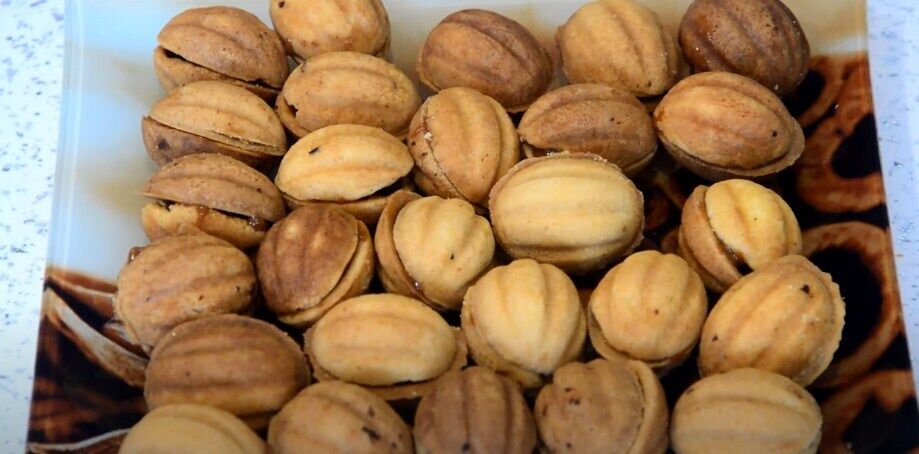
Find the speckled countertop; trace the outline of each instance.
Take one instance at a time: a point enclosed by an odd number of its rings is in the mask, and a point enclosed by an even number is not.
[[[22,452],[25,440],[39,310],[42,273],[46,252],[58,131],[64,40],[64,0],[0,0],[0,296],[0,418],[0,452]],[[869,0],[870,55],[880,144],[900,285],[904,295],[905,313],[915,365],[919,348],[919,184],[919,160],[912,150],[919,150],[919,28],[913,26],[919,19],[919,7],[914,0]]]

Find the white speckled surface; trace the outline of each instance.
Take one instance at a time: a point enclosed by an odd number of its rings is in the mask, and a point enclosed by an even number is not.
[[[46,254],[55,154],[57,144],[63,53],[63,22],[64,0],[0,0],[0,176],[0,295],[4,296],[0,304],[0,452],[22,452],[25,440],[43,267]],[[919,149],[919,29],[913,25],[919,21],[919,4],[914,0],[869,0],[870,47],[873,83],[882,158],[900,285],[903,292],[910,346],[915,364],[919,351],[919,188],[919,161],[912,149]]]

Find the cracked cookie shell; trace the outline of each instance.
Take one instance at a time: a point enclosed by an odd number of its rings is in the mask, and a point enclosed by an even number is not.
[[[716,183],[711,186],[698,186],[684,204],[680,230],[678,234],[680,254],[701,277],[708,288],[716,293],[723,293],[747,272],[760,269],[778,258],[792,254],[801,254],[802,235],[795,215],[785,201],[772,190],[748,180],[733,179]]]
[[[411,120],[421,103],[420,95],[410,79],[394,65],[376,57],[354,52],[328,52],[314,57],[296,67],[287,80],[277,100],[276,109],[282,123],[295,136],[301,137],[327,126],[339,124],[356,124],[380,128],[404,140]]]
[[[489,205],[492,224],[499,243],[514,258],[530,258],[557,266],[570,273],[581,273],[601,268],[630,251],[642,240],[643,214],[643,195],[618,167],[595,155],[583,153],[560,153],[543,157],[526,159],[517,164],[495,185],[490,194]]]
[[[492,265],[495,247],[494,237],[488,220],[476,214],[472,205],[460,199],[445,199],[434,196],[422,198],[410,192],[400,191],[392,196],[381,216],[375,235],[375,245],[380,266],[378,270],[380,279],[387,291],[417,298],[440,311],[458,309],[469,286]]]
[[[643,362],[597,359],[588,363],[570,363],[555,371],[551,384],[546,385],[538,394],[534,409],[541,439],[549,452],[663,454],[668,447],[668,409],[663,388],[652,370]]]
[[[749,77],[781,96],[792,93],[803,80],[808,71],[810,56],[809,44],[797,19],[789,8],[779,0],[694,0],[683,16],[679,32],[679,39],[688,60],[697,72],[712,71],[729,71]]]
[[[251,311],[256,284],[256,278],[252,263],[244,253],[226,241],[204,234],[165,237],[146,246],[119,273],[116,284],[118,289],[114,299],[114,318],[122,323],[128,340],[138,345],[146,352],[150,352],[159,339],[179,324],[212,315]]]
[[[168,92],[187,84],[204,80],[219,80],[245,89],[266,100],[274,100],[288,75],[287,61],[281,41],[275,33],[251,13],[237,8],[224,6],[188,9],[170,20],[157,35],[158,46],[153,53],[154,69],[161,84]]]
[[[498,453],[517,454],[531,454],[536,446],[536,429],[534,419],[518,387],[511,381],[485,368],[474,366],[461,371],[451,371],[439,379],[436,387],[422,398],[414,417],[414,430],[415,448],[418,453],[467,452],[474,454]]]
[[[282,322],[300,327],[306,326],[314,322],[338,302],[357,295],[366,290],[373,275],[374,265],[373,246],[370,233],[365,224],[338,208],[315,204],[308,204],[294,211],[271,229],[260,247],[255,261],[261,291],[267,306]]]
[[[822,414],[820,408],[814,399],[805,389],[783,376],[765,371],[747,368],[735,370],[703,378],[688,388],[678,400],[673,410],[671,425],[672,448],[678,454],[697,454],[717,452],[771,453],[793,454],[816,452],[821,439]]]
[[[405,178],[413,168],[414,163],[405,144],[395,137],[377,128],[358,125],[334,125],[315,131],[294,144],[281,163],[275,181],[288,203],[293,208],[309,203],[327,203],[341,208],[365,223],[375,224],[393,191],[405,186]]]
[[[386,400],[410,399],[419,397],[433,385],[436,379],[449,370],[462,368],[466,361],[465,343],[459,330],[451,327],[437,312],[418,300],[395,294],[371,294],[355,297],[337,304],[306,332],[305,349],[314,368],[315,376],[319,381],[339,380],[364,386]]]
[[[447,16],[431,30],[423,44],[415,65],[416,70],[422,83],[436,92],[453,87],[469,87],[495,99],[508,111],[517,112],[525,110],[528,105],[546,91],[554,76],[553,62],[540,42],[520,23],[494,12],[478,9],[469,9],[455,12]]]
[[[493,186],[520,158],[520,144],[514,124],[504,109],[497,101],[470,88],[455,87],[446,89],[427,99],[415,115],[411,123],[408,137],[409,149],[417,166],[414,175],[414,181],[426,194],[460,198],[480,206],[487,205],[488,194]]]
[[[752,367],[781,374],[804,386],[809,385],[828,367],[841,340],[845,314],[845,307],[838,286],[831,278],[802,256],[790,255],[777,260],[767,266],[744,277],[731,287],[716,303],[702,329],[698,362],[700,373],[705,376],[739,368]]]
[[[565,273],[553,265],[541,264],[529,259],[521,259],[504,266],[494,268],[480,278],[466,293],[461,312],[461,322],[472,356],[478,364],[510,377],[526,388],[537,388],[556,368],[576,359],[581,352],[586,336],[586,320],[575,286]]]
[[[148,406],[153,409],[166,405],[181,403],[195,403],[211,405],[233,413],[255,429],[268,425],[268,419],[309,383],[309,368],[297,344],[286,334],[274,326],[262,320],[231,314],[203,318],[179,325],[160,341],[152,352],[146,373],[144,393]]]
[[[184,156],[162,167],[146,184],[141,190],[141,194],[154,200],[143,207],[141,214],[141,225],[151,242],[167,236],[199,231],[222,239],[242,249],[254,248],[262,241],[271,223],[281,220],[286,212],[281,194],[271,181],[262,174],[238,161],[222,155],[206,153]]]
[[[564,72],[571,83],[598,83],[619,88],[639,97],[647,97],[661,95],[677,83],[688,71],[675,38],[665,30],[656,14],[642,5],[632,0],[597,0],[583,5],[557,31],[556,38],[561,54]]]
[[[299,61],[309,59],[322,53],[337,51],[350,51],[383,57],[390,40],[390,22],[384,5],[378,0],[270,0],[269,7],[271,20],[288,53]]]
[[[265,442],[242,421],[229,412],[210,406],[195,404],[174,404],[160,407],[149,412],[137,423],[131,429],[121,443],[118,454],[163,454],[186,453],[215,454],[265,454],[267,447]]]
[[[409,454],[413,453],[410,429],[386,402],[362,387],[338,381],[315,383],[302,391],[281,410],[272,420],[268,430],[268,443],[273,454],[292,454],[308,452],[363,453],[392,453]]]
[[[587,312],[589,337],[596,351],[606,359],[632,359],[645,362],[658,373],[663,373],[684,360],[696,345],[706,316],[708,303],[704,285],[699,277],[684,260],[673,254],[662,254],[656,251],[643,251],[631,255],[607,273],[591,294]]]
[[[611,86],[585,83],[566,86],[549,92],[538,99],[529,107],[520,121],[518,132],[528,156],[563,151],[593,153],[618,166],[628,175],[634,174],[650,162],[657,149],[657,136],[646,108],[633,95]]]
[[[263,100],[240,88],[223,82],[205,81],[188,84],[177,89],[155,103],[141,122],[141,128],[144,146],[152,160],[160,166],[186,155],[204,153],[214,153],[229,156],[257,168],[267,167],[279,160],[287,150],[287,139],[282,125],[277,116]]]
[[[734,177],[757,178],[774,174],[792,165],[801,155],[804,149],[804,135],[801,127],[774,93],[751,79],[740,75],[724,72],[707,72],[693,75],[681,81],[666,94],[654,110],[653,117],[658,136],[671,156],[695,174],[714,182]]]

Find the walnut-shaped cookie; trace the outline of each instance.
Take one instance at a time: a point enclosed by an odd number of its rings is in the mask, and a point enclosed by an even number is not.
[[[688,60],[697,72],[712,71],[729,71],[749,77],[782,96],[792,93],[803,80],[808,71],[810,58],[810,48],[804,32],[792,11],[781,0],[694,0],[683,16],[679,32],[679,39]]]
[[[790,255],[777,260],[739,280],[716,303],[702,329],[698,362],[700,373],[705,376],[739,368],[752,367],[781,374],[804,386],[809,385],[828,367],[840,342],[844,323],[845,307],[838,286],[831,278],[802,256]]]
[[[371,454],[381,453],[408,454],[413,453],[411,431],[398,415],[386,402],[362,387],[338,381],[315,383],[302,391],[292,400],[272,419],[268,432],[268,441],[270,452],[278,454],[294,454],[306,452],[362,453]]]
[[[242,421],[230,413],[215,407],[197,404],[175,404],[160,407],[149,412],[133,426],[121,443],[118,452],[122,454],[164,454],[187,453],[214,454],[265,454],[267,447],[265,442]]]
[[[413,193],[398,190],[390,199],[380,218],[375,234],[375,245],[380,266],[378,272],[380,279],[387,291],[417,298],[439,310],[459,309],[467,288],[492,265],[495,246],[494,237],[488,220],[476,214],[472,205],[460,199],[445,199],[435,196],[423,198]]]
[[[801,155],[804,149],[804,135],[801,127],[774,93],[751,79],[740,75],[724,72],[708,72],[689,76],[667,93],[654,110],[653,117],[658,136],[671,156],[695,174],[712,181],[722,180],[734,177],[757,178],[774,174],[792,165]]]
[[[357,295],[366,290],[373,275],[374,265],[373,245],[370,233],[366,225],[344,211],[332,206],[316,204],[307,204],[293,212],[272,228],[259,248],[255,263],[260,287],[267,307],[284,323],[301,327],[311,324],[338,302]]]
[[[716,293],[723,293],[749,271],[760,269],[776,259],[791,254],[800,254],[802,246],[802,236],[796,217],[786,202],[774,191],[748,180],[733,179],[716,183],[711,186],[698,186],[684,204],[679,237],[680,254],[701,277],[708,288]]]
[[[255,429],[267,426],[269,418],[309,383],[310,371],[299,347],[289,336],[276,327],[262,320],[230,314],[204,318],[179,325],[160,341],[152,352],[146,372],[144,395],[150,409],[178,403],[196,403],[214,406],[233,413]]]
[[[287,138],[279,118],[263,100],[243,89],[223,82],[205,81],[188,84],[177,89],[155,103],[148,114],[142,119],[141,130],[145,149],[153,161],[161,166],[182,156],[200,153],[215,153],[229,156],[257,168],[267,167],[278,162],[287,150]]]
[[[675,255],[649,250],[633,254],[614,267],[605,275],[591,295],[588,310],[588,329],[591,342],[597,352],[607,359],[631,359],[643,361],[660,374],[685,360],[697,342],[707,313],[707,298],[702,281],[683,259]]]
[[[282,44],[277,35],[254,15],[241,9],[227,6],[214,6],[186,10],[170,20],[157,35],[158,46],[153,55],[154,69],[162,86],[170,92],[181,86],[198,81],[209,80],[218,80],[241,87],[267,100],[274,100],[288,75],[288,65]]]
[[[216,154],[207,153],[184,156],[162,167],[145,185],[140,191],[142,195],[154,199],[143,207],[141,213],[141,225],[151,242],[167,236],[193,232],[203,232],[220,238],[242,249],[254,248],[262,241],[271,223],[281,220],[286,212],[283,199],[279,191],[266,176],[234,159]]]
[[[375,224],[389,197],[394,191],[405,186],[405,178],[412,169],[414,164],[406,146],[397,138],[377,128],[358,125],[334,125],[315,131],[294,144],[281,163],[275,181],[287,202],[293,209],[307,203],[328,203],[343,209],[365,223]]]
[[[575,286],[569,277],[557,267],[522,258],[504,266],[494,268],[480,278],[466,293],[461,313],[461,322],[471,353],[477,364],[492,369],[517,381],[525,388],[536,388],[557,368],[575,359],[581,352],[586,336],[586,320]]]
[[[466,362],[466,345],[462,333],[449,325],[437,312],[418,300],[395,294],[372,294],[355,297],[337,304],[305,333],[305,350],[314,368],[314,375],[320,381],[339,380],[364,386],[386,400],[416,399],[428,391],[438,378],[449,370],[462,368]]]
[[[438,380],[437,386],[422,398],[414,417],[414,434],[416,453],[466,452],[474,454],[498,453],[517,454],[531,454],[536,446],[536,426],[532,415],[518,387],[511,381],[483,367],[473,367],[460,371],[451,371]]]
[[[278,97],[276,108],[281,121],[292,134],[301,137],[327,126],[339,124],[356,124],[377,127],[402,139],[407,135],[410,121],[421,104],[420,95],[410,79],[394,65],[376,57],[354,52],[329,52],[314,57],[296,67],[285,83],[281,93]]]
[[[635,174],[652,159],[657,148],[657,138],[651,118],[643,104],[628,92],[606,85],[585,83],[570,85],[548,92],[533,103],[521,119],[518,130],[525,151],[528,156],[544,155],[550,152],[563,151],[593,153],[618,166],[628,175]]]
[[[758,369],[746,368],[706,377],[689,387],[678,400],[673,410],[670,430],[673,450],[678,454],[696,454],[720,452],[769,453],[792,454],[815,453],[821,438],[822,414],[817,402],[804,388],[783,376]]]
[[[338,51],[350,51],[383,57],[390,41],[390,23],[386,9],[380,0],[270,0],[269,8],[271,20],[288,53],[300,62],[322,53]]]
[[[643,214],[643,195],[618,167],[595,155],[583,153],[559,153],[544,157],[527,159],[517,164],[495,185],[490,194],[489,205],[492,224],[499,243],[514,258],[530,258],[557,266],[568,272],[580,273],[601,268],[635,248],[642,239]]]
[[[663,454],[668,446],[668,410],[663,388],[652,370],[643,362],[597,359],[588,363],[571,363],[557,370],[553,376],[552,383],[545,386],[538,394],[534,410],[541,440],[550,452],[593,453],[634,453]]]
[[[497,180],[503,176],[520,158],[520,145],[514,124],[504,109],[497,101],[470,88],[457,87],[446,89],[427,99],[415,115],[411,123],[408,137],[409,149],[417,166],[413,179],[424,193],[446,197],[460,198],[480,206],[486,205],[489,192]]]
[[[508,111],[517,112],[525,110],[528,105],[546,91],[554,75],[552,59],[539,41],[520,23],[494,12],[480,9],[467,9],[450,14],[431,30],[423,44],[415,66],[421,82],[436,92],[453,87],[469,87],[494,98]]]
[[[212,315],[251,311],[256,284],[256,276],[252,263],[242,251],[223,240],[203,234],[164,237],[145,247],[120,271],[116,282],[118,290],[114,298],[114,316],[123,326],[127,339],[141,347],[145,352],[150,352],[159,339],[179,324]]]
[[[634,0],[596,0],[583,5],[558,30],[556,38],[561,54],[565,74],[572,83],[598,83],[613,86],[629,92],[638,97],[656,96],[664,93],[686,75],[687,68],[675,38],[665,29],[654,12]]]

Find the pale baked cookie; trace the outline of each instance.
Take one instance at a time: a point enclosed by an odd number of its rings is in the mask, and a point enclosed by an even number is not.
[[[230,413],[215,407],[197,404],[176,404],[165,406],[152,410],[133,426],[118,449],[119,454],[264,454],[267,449],[265,442],[244,423]]]
[[[586,332],[586,320],[574,284],[559,268],[548,264],[541,264],[529,259],[522,259],[493,269],[480,278],[466,293],[461,313],[462,328],[468,339],[470,351],[477,364],[490,368],[517,381],[525,388],[538,388],[554,370],[568,362],[575,360],[582,350]]]
[[[687,454],[725,452],[801,454],[816,452],[821,439],[822,414],[814,399],[804,388],[783,376],[757,369],[747,368],[705,377],[688,388],[674,406],[671,424],[672,449],[678,454]]]
[[[337,51],[350,51],[383,57],[390,41],[390,23],[386,9],[380,0],[270,0],[269,7],[271,20],[287,51],[299,62],[323,53]]]
[[[260,287],[267,306],[282,322],[299,327],[310,325],[340,301],[363,293],[370,284],[374,268],[373,242],[366,225],[344,211],[332,206],[317,204],[307,204],[293,212],[269,231],[258,251],[256,265]]]
[[[556,38],[561,53],[565,75],[573,83],[599,83],[619,88],[639,97],[657,96],[667,91],[686,74],[687,68],[675,38],[666,31],[655,13],[634,0],[599,0],[589,2],[578,9],[558,30]]]
[[[282,161],[274,181],[289,205],[293,208],[309,203],[325,203],[334,205],[346,211],[365,223],[375,224],[391,193],[404,186],[406,177],[413,167],[413,161],[406,146],[397,138],[377,128],[359,125],[334,125],[315,131],[295,143]]]
[[[545,386],[537,397],[534,410],[541,440],[550,452],[565,452],[589,454],[602,452],[611,453],[660,454],[666,451],[668,444],[668,410],[663,388],[652,370],[643,362],[597,359],[588,363],[571,363],[557,370],[552,377],[552,383]]]
[[[679,235],[680,254],[702,278],[708,288],[715,292],[722,293],[749,271],[760,269],[777,259],[790,254],[800,254],[802,245],[801,232],[795,215],[785,201],[772,190],[747,180],[733,179],[716,183],[711,186],[697,186],[684,205]]]
[[[739,280],[717,302],[704,325],[701,336],[699,358],[700,373],[705,376],[737,368],[754,367],[783,375],[804,386],[809,385],[827,368],[840,342],[844,323],[845,309],[838,287],[828,274],[824,273],[802,256],[790,255],[777,260]]]
[[[514,166],[492,189],[489,201],[491,220],[499,243],[514,258],[530,258],[555,265],[568,272],[579,273],[601,268],[635,248],[642,239],[643,213],[643,197],[633,183],[614,165],[595,155],[582,153],[560,153],[544,157],[527,159]]]
[[[645,362],[657,372],[662,373],[683,361],[697,343],[707,311],[707,298],[703,284],[698,275],[678,256],[649,250],[635,253],[613,268],[605,275],[591,295],[588,311],[588,326],[591,343],[600,355],[608,359],[633,359]]]

